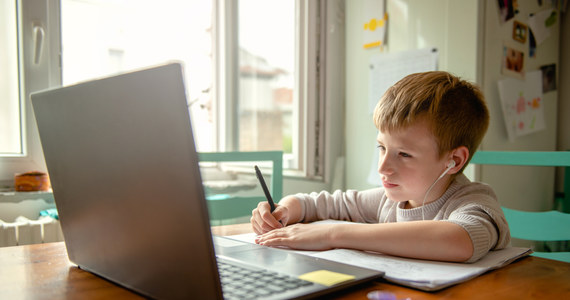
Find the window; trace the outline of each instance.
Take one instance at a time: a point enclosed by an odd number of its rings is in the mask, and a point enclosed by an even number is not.
[[[67,85],[90,79],[176,60],[184,63],[189,106],[198,151],[245,151],[284,150],[284,166],[303,176],[316,177],[323,175],[324,115],[325,77],[321,75],[324,64],[325,26],[319,25],[328,3],[334,3],[333,8],[343,11],[344,1],[272,0],[162,0],[55,0],[29,1],[16,0],[2,2],[2,16],[20,14],[23,20],[17,28],[12,17],[2,18],[2,43],[7,44],[10,57],[0,59],[7,66],[1,70],[25,83],[18,86],[12,78],[10,99],[12,137],[3,134],[2,139],[13,139],[12,150],[0,149],[0,160],[5,159],[8,153],[18,153],[35,163],[30,165],[17,161],[12,168],[0,171],[0,179],[11,179],[14,173],[36,169],[45,169],[29,101],[21,101],[16,95],[24,85],[23,99],[28,99],[29,92],[63,84]],[[39,63],[34,64],[34,52],[21,49],[41,49]],[[15,68],[30,78],[22,81]],[[22,6],[18,13],[13,10],[14,2]],[[20,32],[20,42],[14,42],[16,32]],[[16,68],[15,61],[22,62]]]
[[[8,0],[0,2],[0,41],[3,50],[0,60],[0,180],[2,187],[9,186],[13,183],[14,174],[22,172],[36,170],[45,171],[45,164],[29,98],[31,92],[40,90],[55,86],[60,85],[59,54],[59,19],[46,17],[50,15],[59,16],[59,1],[47,0],[30,1],[14,0]],[[51,44],[50,39],[56,42]]]
[[[0,152],[4,155],[21,155],[23,152],[23,147],[21,139],[22,134],[21,119],[21,106],[19,88],[19,77],[18,62],[17,13],[15,1],[2,1],[0,4],[0,43],[4,49],[3,53],[0,57],[0,70],[1,74],[0,87]]]
[[[213,119],[209,112],[211,97],[213,72],[212,41],[212,24],[213,2],[203,0],[190,1],[174,0],[125,0],[119,1],[97,0],[62,0],[61,18],[62,46],[62,73],[64,86],[70,84],[89,79],[164,63],[173,60],[184,62],[185,77],[189,106],[192,116],[193,127],[199,151],[215,151]]]
[[[217,11],[218,52],[217,71],[218,103],[220,108],[219,131],[221,133],[219,143],[221,149],[239,151],[284,150],[284,168],[291,174],[300,174],[311,177],[320,177],[324,171],[317,158],[323,156],[322,141],[323,119],[319,117],[323,99],[319,97],[319,71],[318,58],[321,54],[319,18],[321,7],[326,5],[326,1],[284,0],[243,0],[237,1],[220,1]]]
[[[241,151],[272,150],[282,150],[288,154],[292,154],[293,143],[292,130],[293,121],[292,116],[294,104],[295,51],[295,1],[285,0],[274,1],[258,0],[240,0],[238,6],[238,71],[238,104],[235,112],[237,121],[237,148]]]

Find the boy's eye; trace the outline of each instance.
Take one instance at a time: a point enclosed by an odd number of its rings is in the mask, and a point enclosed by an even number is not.
[[[412,156],[404,152],[400,152],[400,156],[405,157],[410,157]]]
[[[386,150],[384,149],[386,148],[382,145],[377,145],[377,149],[378,148],[382,151]]]

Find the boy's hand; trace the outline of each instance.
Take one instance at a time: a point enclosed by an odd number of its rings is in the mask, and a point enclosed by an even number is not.
[[[289,212],[287,207],[282,205],[276,204],[276,208],[273,213],[271,213],[269,204],[265,201],[259,203],[256,209],[252,210],[252,216],[250,220],[253,229],[256,234],[263,234],[272,230],[276,229],[281,228],[287,225],[289,218]]]
[[[256,238],[255,242],[261,245],[276,247],[282,246],[302,250],[327,250],[333,248],[331,244],[331,232],[334,231],[335,225],[327,224],[295,224],[290,226],[271,231],[261,235]]]

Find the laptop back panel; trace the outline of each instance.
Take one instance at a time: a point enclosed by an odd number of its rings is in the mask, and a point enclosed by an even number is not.
[[[214,247],[185,94],[182,66],[178,64],[170,64],[38,93],[31,96],[61,224],[70,260],[82,268],[148,297],[164,299],[222,299],[222,293],[215,255],[216,251],[219,259],[285,274],[294,278],[311,271],[325,270],[352,275],[354,279],[335,285],[310,284],[299,290],[275,294],[263,299],[285,299],[314,297],[381,277],[384,273],[252,244],[216,237]],[[246,287],[238,285],[242,293]],[[275,280],[277,286],[284,283]]]
[[[43,148],[70,260],[82,268],[150,297],[159,298],[182,298],[221,299],[221,293],[206,207],[187,106],[181,64],[171,64],[154,68],[32,94],[32,100]]]

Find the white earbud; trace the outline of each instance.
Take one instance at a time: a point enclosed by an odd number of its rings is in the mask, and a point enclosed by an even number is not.
[[[437,180],[441,179],[446,173],[447,175],[447,172],[449,172],[451,168],[455,167],[456,164],[454,160],[450,160],[445,171],[440,175],[436,181],[437,183]]]
[[[422,220],[425,220],[424,211],[424,207],[426,199],[428,195],[431,190],[439,180],[453,168],[456,164],[454,160],[450,160],[448,164],[447,163],[447,167],[444,171],[433,183],[428,189],[425,194],[422,203]]]

